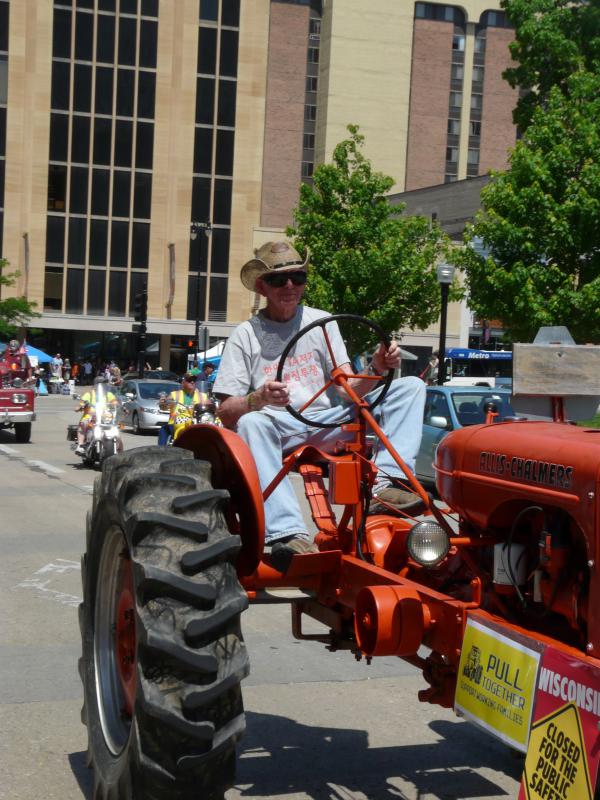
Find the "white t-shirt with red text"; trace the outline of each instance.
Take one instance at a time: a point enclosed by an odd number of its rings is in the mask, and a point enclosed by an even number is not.
[[[332,316],[327,312],[301,305],[297,309],[295,317],[285,323],[268,320],[262,312],[235,328],[225,347],[214,386],[215,395],[242,396],[260,388],[268,380],[276,380],[278,364],[286,345],[298,331],[316,320]],[[299,408],[316,394],[329,379],[333,365],[322,327],[317,326],[296,342],[295,346],[286,359],[282,379],[289,387],[291,406]],[[332,322],[325,327],[337,367],[350,361],[336,322]],[[330,407],[336,402],[337,394],[332,386],[328,391],[321,394],[307,410],[307,414]],[[267,407],[277,411],[282,409],[275,406]]]

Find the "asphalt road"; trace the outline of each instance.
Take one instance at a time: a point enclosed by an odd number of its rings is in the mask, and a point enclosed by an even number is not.
[[[243,627],[251,658],[251,675],[245,682],[247,733],[241,744],[237,784],[226,800],[261,798],[265,800],[440,800],[517,798],[522,761],[507,749],[449,711],[417,702],[417,692],[426,685],[418,672],[397,659],[378,659],[368,666],[345,652],[330,653],[317,643],[293,640],[287,605],[254,606],[244,615]],[[77,421],[72,398],[53,396],[37,399],[38,416],[29,445],[16,445],[12,433],[0,431],[0,600],[2,607],[0,638],[0,798],[8,800],[91,800],[92,775],[85,765],[86,730],[80,721],[81,687],[76,667],[80,649],[77,609],[81,594],[79,561],[84,545],[84,526],[95,475],[73,455],[65,438],[66,424]],[[125,448],[151,444],[152,438],[124,433]]]

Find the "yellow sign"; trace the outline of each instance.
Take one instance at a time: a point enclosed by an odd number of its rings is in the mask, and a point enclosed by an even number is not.
[[[528,800],[590,800],[593,796],[579,712],[575,703],[568,703],[537,722],[533,725],[525,763],[523,782]]]
[[[526,752],[533,707],[534,693],[540,654],[469,618],[466,628],[461,654],[455,699],[455,709],[516,749]]]

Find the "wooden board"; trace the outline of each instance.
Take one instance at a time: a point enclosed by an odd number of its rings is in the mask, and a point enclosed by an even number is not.
[[[513,352],[513,395],[575,396],[600,396],[600,346],[576,345],[549,345],[515,344]]]

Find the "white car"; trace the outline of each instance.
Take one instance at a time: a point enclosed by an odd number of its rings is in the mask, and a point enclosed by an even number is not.
[[[132,428],[134,433],[139,434],[148,430],[156,430],[169,421],[169,412],[160,410],[158,406],[160,394],[169,394],[181,388],[180,384],[174,381],[169,381],[153,379],[125,379],[119,389],[118,395],[120,402],[116,421]]]

